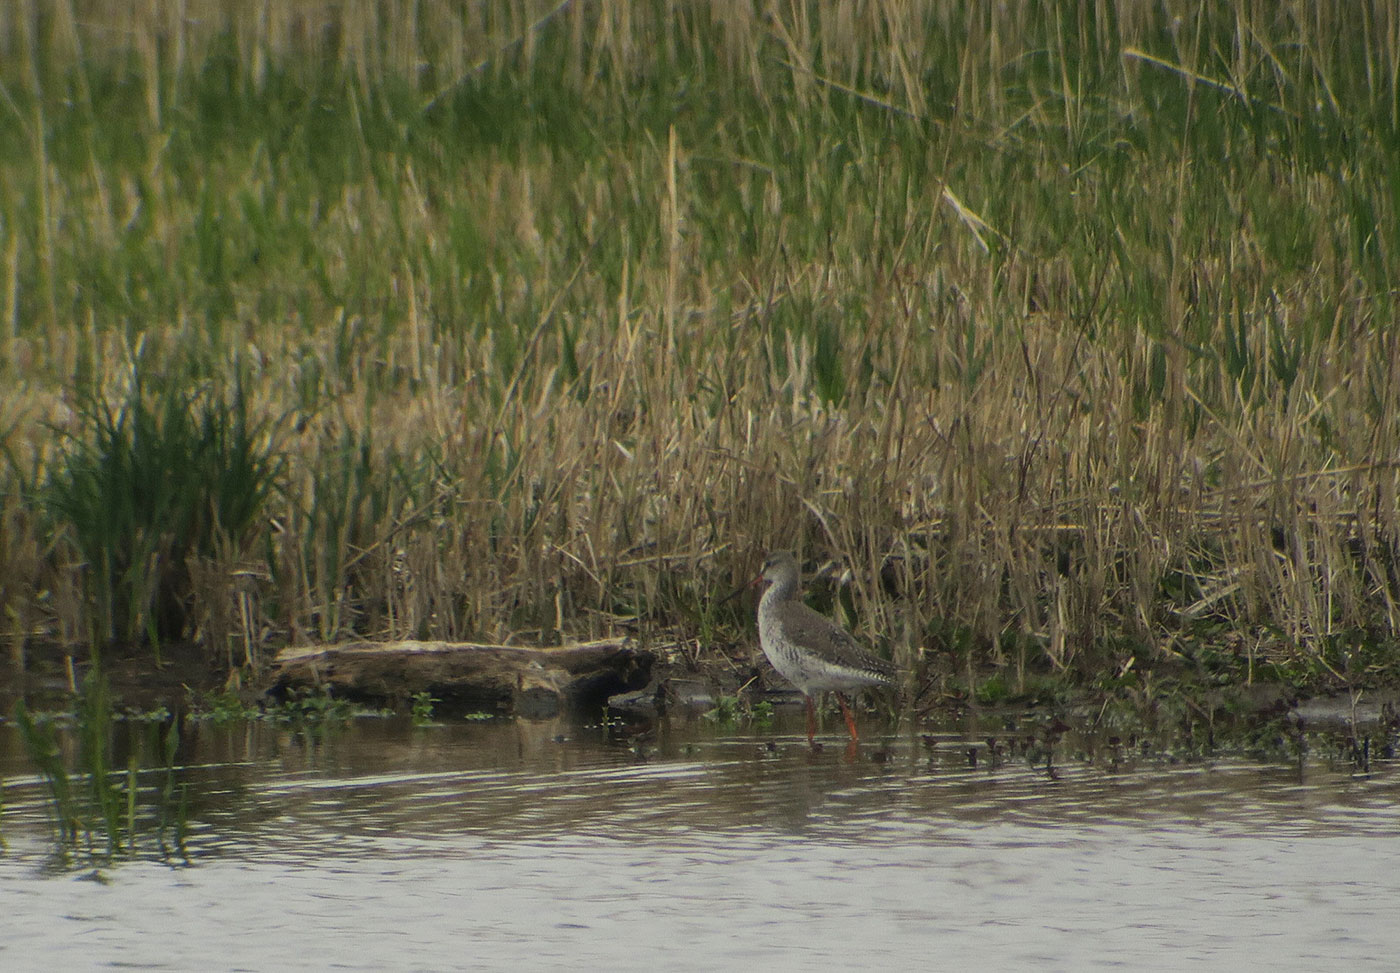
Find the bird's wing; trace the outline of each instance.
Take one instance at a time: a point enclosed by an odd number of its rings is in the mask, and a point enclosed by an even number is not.
[[[820,645],[833,660],[841,664],[870,671],[893,679],[898,670],[892,663],[864,650],[850,633],[821,614],[801,602],[794,601],[787,603],[779,618],[784,634],[789,641],[802,645]]]

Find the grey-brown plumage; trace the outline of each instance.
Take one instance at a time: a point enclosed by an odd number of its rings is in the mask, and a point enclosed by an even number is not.
[[[835,690],[853,742],[858,740],[855,724],[842,691],[873,685],[892,685],[899,671],[892,663],[864,651],[848,632],[802,602],[798,596],[799,570],[797,561],[789,551],[772,553],[765,562],[761,578],[768,586],[759,603],[758,623],[761,648],[776,670],[804,693],[807,702],[809,743],[813,740],[815,732],[814,695],[826,690]]]

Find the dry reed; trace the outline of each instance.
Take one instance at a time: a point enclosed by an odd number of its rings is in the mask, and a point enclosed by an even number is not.
[[[852,586],[837,600],[861,635],[908,664],[950,649],[975,662],[1098,674],[1246,640],[1262,657],[1315,672],[1396,664],[1397,440],[1393,156],[1400,19],[1388,4],[1172,5],[716,3],[231,3],[35,2],[0,11],[0,59],[13,132],[0,146],[8,376],[0,407],[9,465],[1,585],[11,639],[93,638],[63,534],[46,546],[41,486],[63,460],[48,430],[72,424],[64,390],[74,381],[116,394],[142,359],[214,384],[235,358],[254,371],[250,402],[288,466],[256,536],[199,564],[190,632],[239,665],[289,640],[363,636],[545,641],[630,630],[721,647],[746,638],[747,619],[719,600],[778,545],[846,564]]]

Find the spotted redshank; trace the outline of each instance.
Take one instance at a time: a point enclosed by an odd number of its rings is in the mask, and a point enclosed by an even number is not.
[[[856,726],[843,691],[874,685],[893,685],[898,669],[890,662],[864,651],[848,632],[802,602],[798,596],[799,566],[791,552],[779,551],[768,556],[759,580],[768,583],[758,606],[758,623],[761,648],[776,670],[806,696],[808,741],[813,744],[816,727],[814,695],[829,689],[835,692],[853,744],[859,740]]]

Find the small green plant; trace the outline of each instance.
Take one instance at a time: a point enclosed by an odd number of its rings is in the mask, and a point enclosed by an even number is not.
[[[411,705],[411,712],[413,723],[417,726],[425,726],[432,722],[434,705],[442,700],[432,697],[431,693],[425,690],[414,694],[410,697]]]
[[[1001,704],[1009,701],[1012,695],[1011,690],[1004,676],[1000,673],[994,673],[975,688],[973,696],[978,705],[989,706]]]
[[[741,695],[723,695],[716,697],[714,707],[704,714],[704,718],[724,727],[733,727],[742,723],[764,728],[772,725],[775,712],[773,704],[765,699],[751,704]]]
[[[200,699],[191,699],[190,718],[197,720],[206,720],[216,724],[258,719],[263,715],[258,707],[248,704],[234,690],[226,690],[216,694],[210,694]]]
[[[348,700],[334,697],[327,688],[291,690],[282,702],[268,709],[267,714],[279,722],[307,728],[320,728],[344,722],[366,711]]]
[[[142,724],[163,724],[171,720],[171,714],[168,708],[162,704],[145,710],[130,708],[126,709],[115,718],[121,721]]]
[[[740,701],[738,696],[722,695],[715,698],[715,706],[704,714],[705,718],[712,721],[721,726],[730,727],[737,725],[740,715]]]

